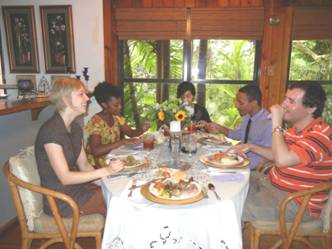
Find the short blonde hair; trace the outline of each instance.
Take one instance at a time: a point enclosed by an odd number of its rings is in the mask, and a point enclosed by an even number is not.
[[[74,78],[66,77],[55,80],[50,93],[50,100],[58,111],[63,110],[66,106],[63,100],[63,97],[66,97],[71,103],[71,98],[69,98],[70,94],[75,90],[77,90],[82,87],[85,87],[83,83],[79,80]]]

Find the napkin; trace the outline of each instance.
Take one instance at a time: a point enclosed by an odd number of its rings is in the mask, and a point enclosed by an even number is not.
[[[231,174],[226,174],[216,175],[212,176],[212,180],[214,181],[221,182],[240,182],[244,180],[244,175],[240,173],[229,173]]]

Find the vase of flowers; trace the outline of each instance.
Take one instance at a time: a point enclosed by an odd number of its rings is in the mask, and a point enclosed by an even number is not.
[[[171,99],[156,105],[157,118],[159,122],[163,124],[163,126],[169,126],[170,121],[176,120],[181,122],[181,127],[183,128],[189,125],[191,122],[192,117],[194,113],[194,106],[185,102],[182,102],[178,99]]]

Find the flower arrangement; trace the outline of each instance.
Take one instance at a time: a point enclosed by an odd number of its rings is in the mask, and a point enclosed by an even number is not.
[[[51,51],[54,56],[55,63],[58,64],[65,64],[66,44],[66,28],[65,17],[61,15],[57,15],[53,17],[52,18],[49,25],[49,30],[51,47]]]
[[[183,126],[187,125],[191,120],[192,117],[194,113],[194,106],[191,104],[186,103],[182,103],[179,99],[171,99],[161,103],[156,106],[155,110],[157,110],[157,117],[159,121],[165,124],[169,124],[170,121],[175,120],[180,121],[182,125]]]

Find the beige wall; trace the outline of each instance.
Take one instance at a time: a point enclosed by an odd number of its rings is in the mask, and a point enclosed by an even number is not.
[[[72,5],[73,23],[75,47],[76,71],[80,74],[83,67],[88,65],[91,78],[89,82],[89,88],[91,91],[98,82],[104,80],[104,74],[103,27],[103,21],[102,0],[97,0],[93,1],[87,0],[42,0],[38,1],[32,0],[0,0],[0,7],[12,5],[34,5],[38,48],[40,69],[40,73],[36,75],[38,84],[39,79],[44,75],[50,80],[50,75],[45,74],[42,34],[39,7],[41,5]],[[34,143],[35,136],[41,124],[53,113],[53,109],[50,107],[42,111],[41,115],[37,121],[32,121],[29,111],[4,116],[0,116],[0,164],[3,165],[3,162],[23,148]],[[4,224],[16,215],[6,181],[1,171],[0,176],[0,226]],[[3,47],[4,59],[4,76],[7,83],[15,84],[16,74],[9,73],[9,68],[6,39],[4,31],[4,25],[1,10],[0,15],[0,28]],[[90,116],[98,110],[94,102],[90,109]],[[16,98],[16,91],[10,91],[10,98]]]

